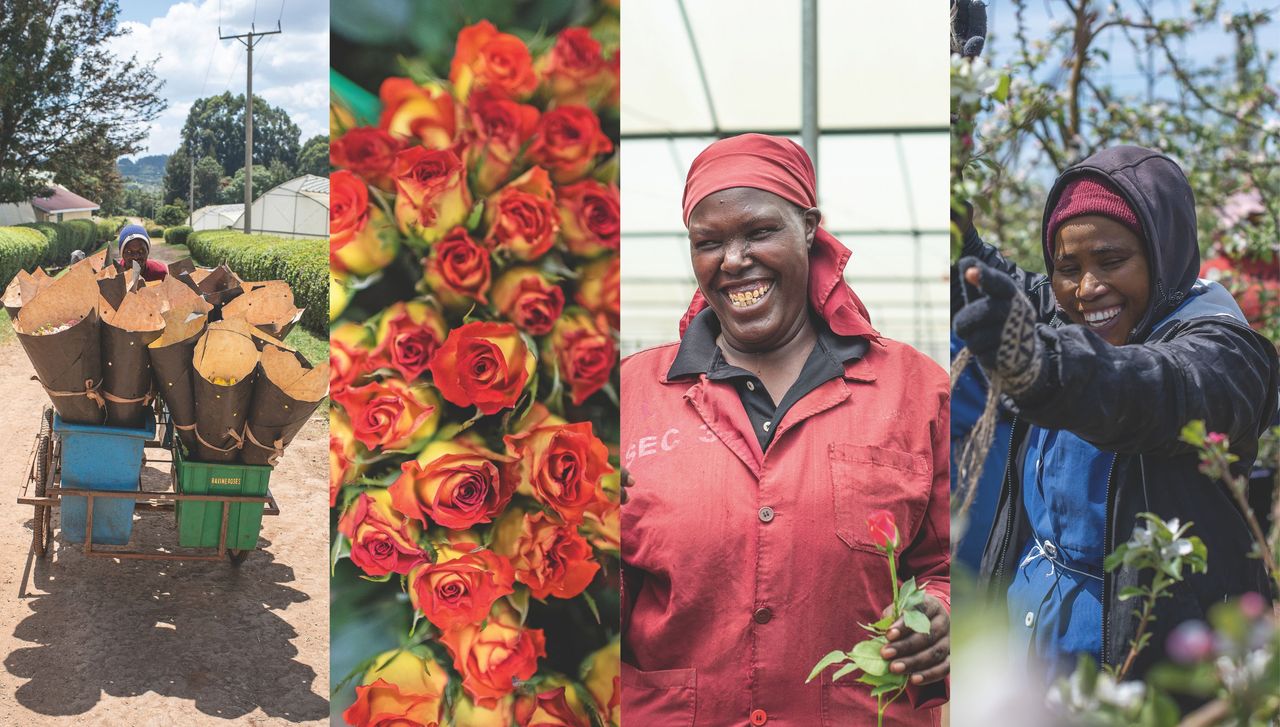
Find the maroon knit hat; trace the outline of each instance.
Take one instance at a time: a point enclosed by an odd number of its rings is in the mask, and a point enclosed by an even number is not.
[[[1135,212],[1109,182],[1097,176],[1085,176],[1073,180],[1065,186],[1047,223],[1046,244],[1050,259],[1052,258],[1057,232],[1062,224],[1072,218],[1088,215],[1097,215],[1109,218],[1123,225],[1140,238],[1144,237],[1141,225]]]

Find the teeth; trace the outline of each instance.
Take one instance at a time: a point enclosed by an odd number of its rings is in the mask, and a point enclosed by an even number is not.
[[[1100,327],[1108,323],[1118,315],[1122,309],[1122,306],[1117,306],[1099,311],[1089,311],[1084,313],[1085,322],[1093,327]]]
[[[756,303],[771,289],[770,285],[766,284],[749,291],[739,292],[732,292],[726,293],[735,307],[747,307]]]

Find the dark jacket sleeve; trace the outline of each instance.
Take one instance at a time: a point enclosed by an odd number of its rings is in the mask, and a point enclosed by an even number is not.
[[[1118,452],[1176,454],[1190,449],[1178,439],[1182,427],[1192,420],[1203,420],[1208,431],[1225,433],[1235,442],[1255,441],[1275,410],[1278,365],[1274,348],[1266,339],[1242,326],[1205,318],[1189,321],[1159,342],[1113,346],[1083,326],[1037,327],[1037,334],[1046,346],[1050,374],[1034,389],[1017,398],[1022,418],[1044,427],[1069,430],[1100,448]]]
[[[1048,275],[1024,270],[1002,255],[994,246],[984,243],[973,226],[969,225],[964,231],[962,255],[976,257],[984,263],[1010,276],[1031,301],[1039,322],[1050,323],[1056,314],[1056,303]],[[973,288],[960,280],[953,264],[951,279],[952,316],[977,295]]]

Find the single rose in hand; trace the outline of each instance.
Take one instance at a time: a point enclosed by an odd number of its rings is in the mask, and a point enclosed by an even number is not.
[[[878,510],[871,513],[867,518],[867,524],[873,541],[880,549],[893,549],[897,547],[898,541],[898,532],[893,514],[887,510]]]
[[[374,488],[361,493],[343,513],[338,524],[338,531],[349,539],[351,546],[351,561],[369,576],[380,577],[391,573],[406,574],[424,556],[417,542],[421,530],[415,522],[406,518],[392,506],[390,494],[383,488]]]

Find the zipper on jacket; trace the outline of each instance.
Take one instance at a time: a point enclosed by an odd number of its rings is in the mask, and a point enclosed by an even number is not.
[[[1110,602],[1109,598],[1112,587],[1113,573],[1107,573],[1104,566],[1102,600],[1102,639],[1100,655],[1101,665],[1108,665],[1110,623],[1108,616]],[[1112,481],[1118,456],[1113,454],[1113,459],[1109,469],[1106,485],[1106,518],[1104,522],[1104,561],[1113,550],[1113,522]]]
[[[1017,442],[1013,434],[1016,430],[1019,416],[1015,414],[1010,427],[1010,442],[1006,462],[1004,484],[1009,500],[1008,515],[1006,519],[1005,532],[999,551],[999,557],[995,574],[997,583],[1001,582],[1004,572],[1007,553],[1012,533],[1015,510],[1021,504],[1013,502],[1013,473],[1011,467]]]

